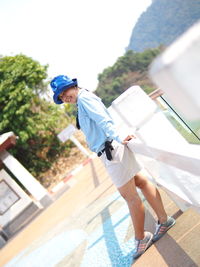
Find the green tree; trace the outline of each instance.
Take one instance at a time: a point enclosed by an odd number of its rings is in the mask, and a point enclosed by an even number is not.
[[[21,142],[25,143],[28,139],[35,135],[37,130],[36,123],[38,114],[32,110],[32,106],[34,101],[34,97],[38,95],[38,93],[45,90],[45,86],[43,81],[47,76],[46,74],[47,66],[42,66],[37,62],[23,55],[18,55],[14,57],[4,57],[0,59],[0,107],[1,111],[0,118],[0,132],[3,132],[12,130],[18,133]]]
[[[47,90],[47,82],[44,81],[47,77],[47,66],[41,66],[40,63],[24,55],[18,55],[14,56],[8,56],[0,58],[0,134],[10,131],[13,131],[19,138],[16,145],[12,150],[12,152],[25,167],[37,178],[39,178],[40,173],[46,170],[61,152],[66,149],[66,145],[62,145],[59,141],[56,136],[68,123],[68,119],[65,115],[65,111],[60,107],[41,98],[40,95]]]

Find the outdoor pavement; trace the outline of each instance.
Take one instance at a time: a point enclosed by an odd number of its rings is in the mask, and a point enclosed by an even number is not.
[[[195,267],[200,266],[200,215],[193,210],[189,210],[183,213],[177,207],[161,189],[160,191],[168,214],[174,216],[177,220],[176,225],[169,230],[167,234],[148,249],[137,261],[133,262],[132,257],[135,249],[134,240],[134,233],[128,209],[125,202],[112,184],[99,158],[94,158],[87,163],[76,175],[69,179],[65,186],[52,197],[56,200],[52,204],[41,213],[25,228],[19,233],[4,247],[0,250],[0,266],[11,267],[110,267],[127,267],[131,266],[144,267],[163,267],[167,266],[176,267]],[[146,206],[146,223],[145,228],[150,231],[154,232],[154,214],[144,198],[143,200]]]

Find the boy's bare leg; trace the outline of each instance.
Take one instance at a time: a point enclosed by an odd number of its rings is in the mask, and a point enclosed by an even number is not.
[[[163,223],[167,221],[167,215],[165,210],[163,204],[160,194],[158,190],[142,173],[138,173],[135,177],[135,185],[140,188],[142,192],[146,199],[149,203],[155,212],[157,216],[160,223]]]
[[[123,186],[119,188],[118,189],[118,190],[127,203],[130,213],[134,228],[135,232],[135,237],[138,239],[143,239],[144,237],[144,226],[145,212],[144,205],[137,192],[134,178],[127,183]]]

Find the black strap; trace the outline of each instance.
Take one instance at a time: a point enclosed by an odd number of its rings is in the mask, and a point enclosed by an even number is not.
[[[79,131],[81,127],[80,126],[78,116],[78,106],[77,104],[77,108],[76,121],[76,126]]]
[[[80,130],[80,126],[78,117],[78,113],[77,111],[76,120],[76,126],[78,130]]]
[[[111,151],[114,150],[113,145],[112,147],[112,142],[113,140],[109,141],[106,141],[105,144],[105,148],[97,153],[97,156],[100,157],[105,151],[107,159],[111,161],[112,160],[112,156]]]
[[[105,151],[105,147],[104,149],[98,152],[97,155],[99,158]]]
[[[105,151],[107,159],[111,161],[112,160],[112,156],[111,151],[114,150],[113,146],[112,145],[112,141],[106,141],[105,144]]]

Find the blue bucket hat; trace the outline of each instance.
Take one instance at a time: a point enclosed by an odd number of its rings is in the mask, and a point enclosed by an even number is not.
[[[64,75],[60,75],[56,77],[51,81],[50,85],[53,91],[54,95],[53,94],[53,99],[56,104],[62,104],[63,102],[59,97],[60,94],[68,88],[75,86],[77,86],[77,79],[71,79],[68,77]]]

